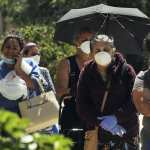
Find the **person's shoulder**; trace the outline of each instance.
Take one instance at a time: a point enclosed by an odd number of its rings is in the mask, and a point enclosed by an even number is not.
[[[125,68],[124,69],[126,70],[127,74],[135,77],[136,75],[136,73],[132,65],[129,64],[125,62],[124,66],[125,64]]]
[[[95,61],[92,59],[90,60],[85,62],[84,65],[86,68],[89,68],[94,66],[95,65]]]
[[[65,59],[60,60],[58,64],[58,65],[62,66],[63,65],[68,65],[68,58],[63,58]]]
[[[69,57],[65,58],[59,61],[57,65],[57,70],[59,70],[64,69],[64,70],[69,68]]]
[[[144,71],[140,71],[136,76],[133,87],[133,91],[136,89],[143,88],[144,86],[144,73],[145,75]]]
[[[86,61],[84,64],[84,66],[82,70],[80,71],[83,72],[90,73],[93,69],[95,65],[95,62],[92,58],[92,60]]]
[[[138,78],[142,79],[143,81],[144,77],[144,76],[147,71],[141,71],[135,76]]]

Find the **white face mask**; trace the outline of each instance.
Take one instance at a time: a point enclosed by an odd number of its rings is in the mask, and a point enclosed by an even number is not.
[[[18,76],[16,75],[15,71],[12,71],[8,73],[5,77],[6,78],[1,79],[0,82],[0,92],[3,96],[4,97],[10,100],[16,100],[22,97],[26,97],[27,95],[27,89],[26,82]]]
[[[16,63],[15,59],[6,58],[5,56],[2,56],[2,60],[7,64],[15,64]]]
[[[112,59],[110,54],[106,52],[102,51],[104,52],[99,52],[95,54],[94,58],[97,64],[103,66],[108,66],[111,62]]]
[[[39,65],[40,61],[40,55],[37,55],[30,57],[31,58]]]
[[[80,47],[79,47],[81,51],[85,53],[86,54],[90,54],[90,41],[83,41],[85,42],[81,43]]]
[[[32,65],[31,67],[27,62],[28,59],[30,59],[30,58],[22,58],[21,67],[22,70],[28,75],[31,73],[33,68],[32,69]]]

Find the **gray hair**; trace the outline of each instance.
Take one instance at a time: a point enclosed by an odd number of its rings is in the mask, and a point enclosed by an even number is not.
[[[92,49],[95,44],[95,43],[99,42],[103,41],[101,42],[105,42],[108,43],[113,49],[114,47],[114,41],[113,37],[109,37],[108,35],[102,34],[98,34],[100,35],[95,35],[93,39],[91,39],[90,44],[90,48]]]

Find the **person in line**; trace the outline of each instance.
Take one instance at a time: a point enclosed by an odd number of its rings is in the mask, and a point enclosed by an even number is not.
[[[133,101],[139,113],[143,114],[143,121],[142,119],[143,126],[140,134],[141,140],[141,146],[142,144],[141,150],[149,150],[150,148],[150,114],[150,70],[148,67],[148,69],[144,71],[140,71],[138,75],[136,77],[132,93],[133,99]],[[148,57],[150,53],[150,33],[148,33],[144,40],[144,49],[147,54]]]
[[[63,101],[64,105],[60,118],[60,120],[61,130],[63,134],[67,134],[68,130],[76,128],[77,129],[83,129],[83,126],[77,114],[76,109],[76,104],[75,100],[76,98],[77,84],[80,72],[84,65],[84,63],[90,59],[90,52],[88,47],[86,47],[86,43],[90,42],[88,40],[93,36],[93,32],[90,28],[86,27],[82,27],[74,36],[73,42],[76,49],[76,53],[72,56],[70,56],[60,61],[56,70],[56,94],[60,101]]]
[[[41,58],[39,49],[36,43],[30,42],[26,44],[25,43],[24,49],[23,47],[22,53],[24,57],[31,58],[39,65],[40,65],[40,58]],[[56,94],[53,82],[50,74],[48,69],[44,67],[39,66],[41,77],[42,75],[42,81],[45,82],[45,91],[53,90],[54,94],[55,92]]]
[[[80,117],[86,126],[86,130],[85,139],[89,140],[90,136],[90,131],[93,131],[97,126],[99,129],[99,141],[101,148],[107,146],[111,146],[115,149],[123,149],[123,146],[128,147],[128,150],[138,150],[138,133],[139,129],[138,118],[134,105],[131,98],[131,93],[135,77],[135,72],[132,66],[126,63],[126,61],[120,53],[115,52],[114,39],[106,35],[101,34],[99,35],[95,35],[91,42],[90,41],[91,52],[93,59],[85,65],[80,74],[77,90],[77,101],[76,99],[77,106],[77,110]]]
[[[40,52],[38,47],[36,43],[30,42],[26,44],[25,43],[24,49],[23,47],[22,53],[25,58],[30,58],[34,60],[38,65],[40,64]],[[47,92],[51,90],[55,93],[53,94],[56,94],[53,82],[50,74],[48,69],[46,67],[42,67],[40,66],[39,65],[40,74],[40,78],[43,84],[45,92]],[[41,131],[42,133],[53,134],[59,133],[59,126],[60,125],[57,124],[53,125],[45,129],[44,129]]]
[[[19,100],[24,99],[22,98],[32,97],[39,94],[39,87],[37,81],[40,75],[39,74],[39,69],[37,65],[31,60],[25,61],[22,59],[22,55],[20,53],[24,46],[24,43],[22,39],[18,36],[14,34],[12,34],[7,36],[4,40],[2,44],[1,51],[2,56],[0,62],[0,108],[4,108],[5,109],[16,113],[20,115],[19,107],[18,106]]]

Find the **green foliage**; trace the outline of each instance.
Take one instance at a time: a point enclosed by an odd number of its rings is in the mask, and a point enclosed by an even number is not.
[[[20,120],[22,119],[18,119],[18,116],[15,114],[13,114],[10,112],[5,111],[7,112],[3,111],[5,110],[0,110],[0,133],[4,133],[2,132],[9,134],[7,135],[11,135],[14,138],[19,138],[24,134],[24,130],[26,126],[27,126],[29,121],[24,119]]]
[[[149,0],[133,0],[135,1],[127,0],[126,1],[122,0],[81,0],[83,1],[79,0],[0,0],[0,6],[1,10],[4,15],[9,21],[14,22],[20,25],[27,24],[45,23],[45,24],[49,23],[53,23],[56,21],[64,14],[72,8],[79,8],[88,7],[94,5],[96,5],[102,3],[108,4],[114,6],[131,7],[135,7],[139,8],[148,14],[149,12]]]
[[[7,111],[1,110],[0,111],[0,149],[3,150],[70,150],[70,149],[73,144],[71,140],[67,138],[65,138],[61,135],[46,135],[38,133],[31,134],[27,134],[25,131],[25,129],[29,123],[29,121],[28,120],[19,118],[16,114]]]
[[[42,55],[41,59],[41,63],[49,69],[53,79],[55,79],[54,75],[55,75],[56,70],[56,66],[57,64],[60,60],[61,59],[68,56],[68,55],[72,55],[74,52],[74,48],[66,44],[59,44],[59,45],[55,43],[54,42],[53,40],[54,30],[53,26],[39,25],[31,25],[29,26],[25,26],[21,28],[18,30],[22,35],[25,39],[26,42],[30,41],[37,43],[39,46],[40,51],[41,49],[41,55]]]

